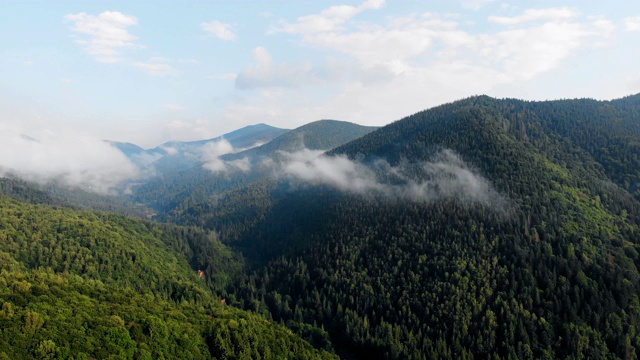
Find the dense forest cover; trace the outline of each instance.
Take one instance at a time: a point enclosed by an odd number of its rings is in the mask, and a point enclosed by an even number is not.
[[[72,210],[57,197],[14,181],[0,182],[0,190],[11,197],[0,199],[0,357],[14,358],[326,358],[371,359],[636,359],[640,348],[640,94],[613,101],[583,99],[535,102],[477,96],[426,110],[346,142],[324,154],[307,152],[298,160],[283,155],[278,171],[215,174],[203,169],[166,175],[135,189],[132,198],[157,212],[155,218],[168,223],[152,222],[109,213]],[[264,154],[282,155],[281,146],[266,146]],[[317,122],[317,129],[337,122]]]
[[[13,199],[34,204],[42,204],[60,206],[72,209],[89,209],[105,211],[117,213],[135,217],[148,217],[149,211],[146,206],[139,204],[135,204],[126,198],[99,194],[77,188],[71,188],[63,184],[58,184],[54,182],[43,184],[23,180],[14,175],[9,175],[5,174],[5,177],[0,177],[0,194]]]
[[[218,284],[225,284],[238,260],[212,235],[197,229],[181,228],[142,221],[106,213],[85,212],[24,203],[0,197],[0,359],[89,359],[93,358],[136,359],[186,358],[195,359],[226,358],[332,358],[331,353],[318,351],[291,331],[260,316],[225,305],[213,291],[216,287],[197,275],[198,268]]]
[[[589,100],[530,102],[481,96],[459,101],[410,116],[330,152],[371,166],[383,158],[395,171],[437,165],[442,151],[453,151],[472,168],[471,173],[487,179],[503,201],[484,202],[455,195],[415,200],[378,194],[345,193],[330,186],[295,185],[292,181],[263,181],[226,192],[173,216],[181,222],[218,230],[222,241],[242,251],[254,271],[232,290],[238,305],[282,320],[322,325],[331,335],[337,350],[345,357],[410,359],[435,358],[635,358],[640,345],[638,322],[640,307],[639,240],[640,208],[637,188],[640,168],[638,97],[609,102]]]

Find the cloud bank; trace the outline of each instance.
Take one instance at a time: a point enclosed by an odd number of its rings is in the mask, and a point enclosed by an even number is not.
[[[312,185],[327,185],[342,191],[356,194],[382,196],[390,199],[423,202],[432,202],[441,200],[454,199],[462,202],[477,203],[496,208],[503,209],[507,201],[491,187],[491,183],[467,165],[457,154],[450,150],[443,150],[432,157],[429,161],[411,164],[407,163],[394,166],[383,160],[379,160],[370,165],[366,165],[342,156],[328,156],[318,151],[305,150],[297,153],[284,153],[286,160],[282,164],[278,174],[282,177]]]
[[[306,149],[294,152],[279,151],[277,155],[260,160],[254,159],[255,165],[246,157],[240,160],[225,161],[219,157],[234,150],[225,140],[220,142],[208,144],[206,152],[209,160],[202,166],[214,173],[248,172],[252,170],[272,175],[274,179],[282,179],[290,181],[293,185],[328,186],[343,192],[360,195],[382,197],[386,199],[427,203],[443,200],[457,200],[463,203],[476,203],[501,211],[507,209],[507,200],[492,187],[489,181],[467,164],[452,150],[443,150],[437,153],[427,161],[412,163],[405,162],[393,167],[386,161],[381,159],[369,164],[352,160],[343,155],[329,156],[322,151]]]
[[[29,181],[40,183],[58,182],[66,185],[104,194],[112,192],[122,181],[138,177],[138,171],[135,165],[121,152],[107,142],[70,131],[55,132],[46,130],[32,136],[27,136],[18,129],[0,123],[0,176],[5,176],[11,174]]]

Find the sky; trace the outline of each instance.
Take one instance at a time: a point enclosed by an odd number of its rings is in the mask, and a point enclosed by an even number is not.
[[[185,141],[211,138],[251,124],[263,123],[282,128],[295,128],[315,120],[334,119],[381,126],[430,107],[478,94],[535,100],[588,97],[604,100],[640,93],[640,1],[502,1],[498,0],[424,1],[393,1],[389,0],[331,1],[22,1],[0,0],[0,133],[22,136],[16,143],[28,139],[105,139],[130,142],[149,148],[170,140]]]

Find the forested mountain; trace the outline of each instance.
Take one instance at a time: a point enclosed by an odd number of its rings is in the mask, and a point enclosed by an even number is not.
[[[224,155],[221,159],[230,160],[239,159],[247,157],[254,161],[266,158],[272,158],[280,152],[293,152],[305,149],[314,150],[329,150],[353,140],[361,137],[375,130],[377,127],[369,127],[343,121],[331,120],[320,120],[302,126],[286,133],[261,146],[237,153]]]
[[[161,174],[187,170],[200,164],[202,156],[203,147],[209,144],[218,142],[224,139],[235,149],[243,149],[266,143],[289,131],[264,124],[257,124],[244,127],[215,138],[187,142],[174,141],[168,142],[151,149],[146,150],[134,144],[115,142],[110,142],[122,152],[139,167],[152,169],[152,174]]]
[[[200,359],[221,358],[333,358],[329,352],[317,350],[283,326],[269,321],[261,316],[227,306],[211,291],[230,279],[241,260],[229,252],[213,235],[195,228],[180,228],[131,219],[106,213],[84,212],[39,205],[32,205],[0,197],[0,359],[88,359],[92,358],[145,359],[178,358]]]
[[[235,303],[286,322],[318,324],[328,330],[340,355],[350,358],[521,358],[613,358],[632,359],[640,349],[640,272],[640,246],[638,186],[640,163],[640,124],[638,95],[616,101],[574,100],[534,102],[478,96],[427,110],[396,122],[331,151],[321,164],[335,164],[333,176],[347,167],[348,182],[285,178],[278,181],[263,180],[222,194],[176,213],[175,220],[216,230],[223,242],[241,250],[255,271],[233,290]],[[307,170],[314,171],[313,161],[307,161]]]
[[[196,166],[184,171],[166,173],[152,179],[147,183],[133,188],[134,193],[132,197],[136,202],[148,204],[159,213],[159,219],[167,220],[173,210],[187,208],[200,201],[222,192],[272,175],[273,167],[261,164],[263,160],[277,160],[283,153],[290,153],[307,149],[312,150],[328,150],[344,144],[360,137],[376,129],[347,122],[332,120],[319,120],[287,132],[264,144],[244,151],[222,155],[215,161],[222,167],[216,172],[202,168],[207,167],[206,162],[202,161]],[[237,161],[245,162],[247,168],[241,170],[233,168],[229,169],[224,168],[224,164],[233,164]]]

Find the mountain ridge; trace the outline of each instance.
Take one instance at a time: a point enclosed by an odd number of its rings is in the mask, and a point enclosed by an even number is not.
[[[224,155],[222,159],[229,160],[233,160],[245,157],[254,158],[265,158],[269,157],[273,158],[279,152],[293,152],[305,149],[312,150],[329,150],[366,134],[378,128],[377,127],[360,125],[351,122],[325,119],[311,122],[285,133],[269,142],[261,146],[246,150],[239,153]]]
[[[466,357],[567,358],[588,352],[596,357],[624,358],[640,349],[633,318],[640,312],[635,295],[640,289],[640,256],[640,203],[631,181],[639,179],[638,132],[624,130],[639,123],[637,97],[628,98],[624,108],[614,102],[583,99],[535,102],[479,96],[454,102],[411,115],[328,152],[323,165],[338,164],[353,170],[352,184],[363,179],[358,172],[362,165],[374,169],[382,160],[392,172],[421,177],[409,171],[448,164],[434,158],[442,149],[456,153],[472,175],[484,177],[515,206],[507,218],[481,204],[453,196],[425,202],[345,191],[329,182],[298,183],[292,179],[252,184],[227,192],[177,213],[175,219],[217,231],[224,243],[243,252],[254,271],[240,288],[245,308],[270,313],[279,320],[318,322],[328,330],[340,355],[357,358],[462,358]],[[379,176],[371,189],[388,185]],[[617,320],[625,326],[611,330]]]
[[[142,169],[151,168],[153,173],[165,173],[185,170],[197,165],[200,160],[202,150],[205,145],[222,141],[226,141],[234,148],[242,149],[271,141],[276,137],[289,131],[261,123],[244,127],[217,137],[193,141],[169,141],[152,148],[146,149],[134,144],[111,141],[107,141],[122,152],[135,164]]]

